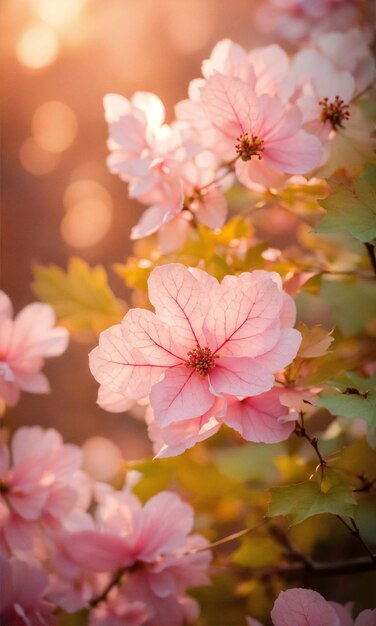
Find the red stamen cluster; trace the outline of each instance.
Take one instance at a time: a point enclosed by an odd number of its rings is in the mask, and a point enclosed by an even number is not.
[[[262,157],[261,154],[264,149],[264,141],[256,136],[257,135],[252,135],[250,139],[248,133],[245,133],[236,138],[238,142],[235,147],[236,151],[242,160],[246,161],[250,160],[253,156],[257,156],[260,161]]]
[[[336,96],[333,102],[329,103],[329,101],[327,97],[320,101],[319,104],[322,108],[320,119],[323,123],[329,121],[334,131],[338,128],[343,128],[343,122],[348,120],[350,115],[349,110],[349,105],[346,105],[343,100]]]
[[[206,376],[209,372],[215,365],[215,360],[219,356],[211,354],[212,353],[209,347],[202,348],[198,346],[187,354],[188,358],[186,363],[186,367],[190,368],[194,368],[198,371],[201,376]]]

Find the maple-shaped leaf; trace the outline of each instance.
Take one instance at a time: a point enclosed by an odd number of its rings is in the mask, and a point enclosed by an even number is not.
[[[90,267],[86,262],[79,258],[73,257],[68,262],[67,272],[55,265],[44,266],[38,265],[33,268],[34,278],[32,288],[37,297],[41,300],[51,305],[57,317],[59,323],[65,326],[70,332],[83,331],[90,331],[97,334],[107,327],[119,322],[125,313],[125,307],[116,298],[108,285],[106,270],[101,266]]]
[[[297,356],[301,358],[314,358],[322,356],[326,353],[330,345],[334,339],[331,335],[333,331],[329,331],[320,325],[316,325],[309,329],[304,323],[297,324],[297,326],[302,335],[302,341]]]
[[[352,517],[354,512],[354,506],[357,503],[352,494],[352,487],[348,484],[341,480],[338,476],[331,472],[329,476],[324,479],[321,484],[315,480],[310,480],[296,484],[274,488],[270,489],[271,500],[268,513],[268,517],[274,517],[280,515],[287,516],[292,525],[302,522],[306,519],[314,515],[325,513]]]
[[[364,243],[372,241],[376,236],[376,166],[370,165],[360,177],[354,180],[353,188],[343,184],[330,181],[332,192],[326,199],[320,202],[321,206],[327,210],[327,213],[314,230],[319,233],[329,233],[341,231],[347,231],[357,239]]]

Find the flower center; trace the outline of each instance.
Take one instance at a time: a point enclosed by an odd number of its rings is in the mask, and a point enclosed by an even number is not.
[[[262,157],[261,155],[264,150],[264,140],[260,139],[256,135],[252,135],[250,139],[248,133],[245,133],[236,138],[238,142],[235,147],[235,148],[242,161],[246,161],[250,160],[253,156],[257,156],[260,161]]]
[[[329,103],[329,101],[327,97],[321,100],[318,104],[322,107],[320,119],[323,123],[329,121],[334,131],[338,128],[343,128],[343,122],[348,120],[350,115],[349,110],[349,105],[345,104],[343,100],[336,96],[333,102]]]
[[[219,355],[213,355],[209,347],[201,348],[200,346],[196,346],[192,351],[188,352],[186,364],[186,367],[190,368],[194,368],[198,371],[201,376],[207,376],[210,370],[215,367],[215,359],[219,358]]]

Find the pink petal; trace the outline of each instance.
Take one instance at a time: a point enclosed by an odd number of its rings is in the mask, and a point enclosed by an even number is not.
[[[210,305],[210,299],[218,284],[214,278],[203,276],[204,273],[194,275],[184,265],[172,263],[155,268],[151,273],[148,282],[150,301],[155,308],[156,314],[161,320],[172,327],[176,341],[182,342],[187,346],[193,347],[198,344],[202,333],[202,324],[203,318]],[[210,283],[210,291],[208,289]]]
[[[354,626],[376,626],[376,609],[372,610],[367,609],[367,610],[362,611],[357,617],[354,623]]]
[[[257,395],[270,389],[274,383],[274,378],[269,368],[264,366],[254,359],[246,357],[235,358],[229,357],[224,357],[219,359],[217,364],[209,374],[210,385],[214,393],[219,394],[226,394],[238,396],[246,396]]]
[[[264,353],[273,347],[279,338],[279,315],[282,299],[280,290],[273,280],[271,276],[261,281],[250,273],[248,283],[240,277],[232,277],[228,280],[224,279],[208,313],[204,323],[204,331],[209,346],[221,356],[253,357]]]
[[[127,398],[123,395],[118,392],[113,391],[104,385],[101,385],[98,390],[97,403],[101,408],[107,411],[116,413],[121,412],[125,412],[134,405],[134,401]]]
[[[167,371],[164,379],[153,387],[150,394],[150,400],[154,413],[156,422],[162,427],[166,426],[173,422],[177,422],[193,418],[200,416],[208,410],[213,405],[214,399],[209,390],[209,384],[207,378],[200,375],[193,369],[183,367],[179,367]]]
[[[68,332],[64,329],[59,327],[55,327],[55,316],[51,307],[46,304],[34,303],[27,306],[19,312],[14,321],[14,328],[11,347],[12,353],[20,354],[22,359],[34,357],[46,357],[57,356],[64,352],[67,346],[69,339]]]
[[[168,219],[170,215],[170,211],[164,207],[155,205],[157,206],[152,206],[145,210],[137,225],[132,228],[130,238],[134,240],[146,237],[157,231]]]
[[[280,398],[280,392],[276,388],[256,396],[242,400],[230,401],[228,405],[227,413],[222,419],[223,422],[240,433],[245,440],[254,442],[273,443],[285,440],[290,436],[295,426],[293,419],[290,421],[285,421],[291,418],[289,411],[285,406],[281,405]]]
[[[164,254],[168,254],[177,250],[184,244],[191,227],[191,222],[184,217],[183,212],[175,216],[169,221],[162,225],[158,233],[158,242],[161,250]]]
[[[252,86],[255,80],[254,72],[247,54],[243,48],[229,39],[224,39],[216,44],[211,53],[210,58],[203,61],[202,66],[202,72],[206,79],[218,72],[218,73],[239,78]]]
[[[191,506],[185,503],[175,494],[168,492],[160,492],[146,503],[143,509],[141,519],[141,527],[139,531],[136,544],[133,548],[133,552],[139,560],[152,562],[156,560],[158,556],[169,553],[184,544],[187,534],[192,530],[193,522],[193,511]]]
[[[143,309],[131,309],[124,318],[121,324],[121,328],[124,339],[134,348],[137,349],[147,362],[164,367],[169,367],[178,365],[185,361],[187,353],[187,349],[177,344],[173,339],[174,332],[171,326],[164,324],[153,312]]]
[[[201,90],[201,100],[205,111],[212,125],[229,138],[233,142],[234,150],[234,156],[236,156],[235,147],[237,137],[242,134],[246,133],[258,135],[261,113],[258,100],[251,88],[245,83],[237,78],[216,74],[208,80],[206,84]]]
[[[297,588],[281,592],[276,601],[271,612],[271,616],[273,621],[274,626],[340,626],[340,622],[333,608],[319,593],[308,589]]]
[[[12,304],[10,299],[4,291],[0,290],[0,316],[5,316],[3,317],[11,318],[13,314],[13,309]]]
[[[263,156],[267,165],[276,170],[284,173],[295,174],[302,174],[307,173],[319,166],[322,159],[322,147],[320,141],[315,137],[303,131],[299,131],[295,135],[281,139],[276,139],[266,145]]]
[[[302,340],[301,333],[295,329],[288,328],[286,329],[281,329],[280,338],[273,348],[269,351],[257,357],[257,361],[269,369],[269,371],[276,372],[281,370],[293,361],[297,353]]]
[[[94,530],[74,532],[65,537],[63,543],[65,552],[72,561],[83,568],[91,570],[95,572],[103,572],[114,571],[132,564],[134,560],[129,552],[129,548],[126,542],[122,537],[99,532]]]
[[[198,220],[213,229],[220,228],[224,225],[227,214],[227,202],[223,192],[219,189],[212,189],[205,194],[203,200],[196,203],[192,203],[190,207],[194,212]]]
[[[151,388],[159,379],[164,370],[164,366],[149,363],[140,352],[133,348],[129,347],[123,337],[120,325],[115,325],[100,334],[99,346],[92,351],[89,356],[89,364],[91,372],[98,382],[105,385],[110,389],[122,393],[130,399],[139,399],[148,395]]]

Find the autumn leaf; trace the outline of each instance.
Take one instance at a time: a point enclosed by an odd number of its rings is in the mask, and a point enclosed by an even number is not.
[[[87,263],[81,259],[73,257],[69,260],[67,272],[55,265],[44,266],[38,265],[34,267],[34,281],[31,288],[39,299],[51,305],[55,312],[59,323],[65,326],[70,332],[87,331],[98,333],[110,326],[119,322],[125,313],[125,307],[115,297],[108,285],[106,272],[102,266],[89,267]]]
[[[303,323],[301,323],[296,326],[302,335],[302,342],[297,356],[301,358],[314,358],[322,356],[326,353],[330,345],[335,340],[331,336],[333,330],[328,332],[322,325],[316,325],[310,329]]]

